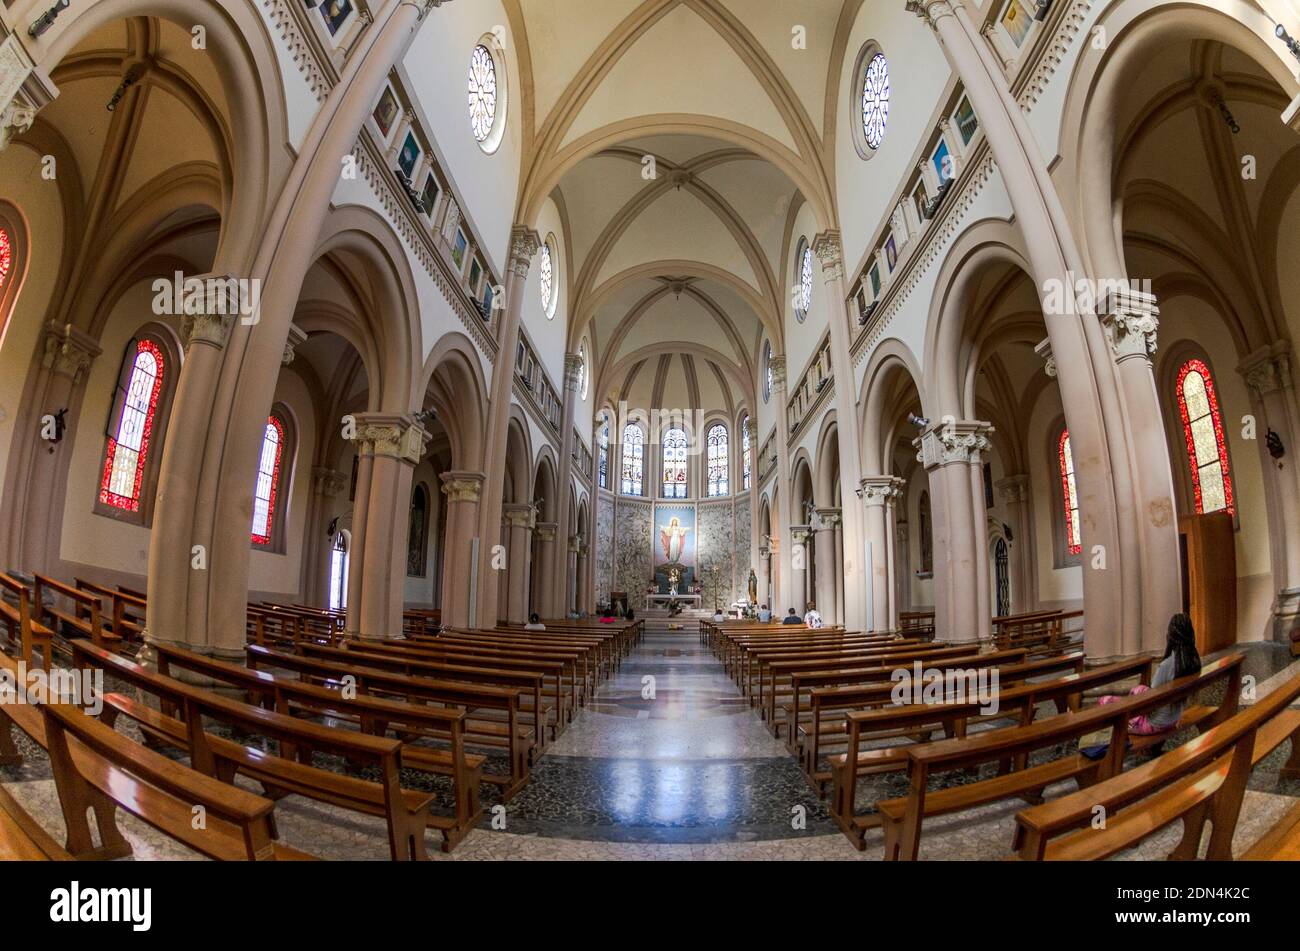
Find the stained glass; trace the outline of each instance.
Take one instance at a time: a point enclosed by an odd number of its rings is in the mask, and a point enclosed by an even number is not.
[[[541,246],[539,269],[540,290],[543,307],[549,317],[553,317],[554,311],[552,307],[553,301],[553,266],[550,245],[548,243]]]
[[[874,150],[879,149],[883,141],[889,115],[891,91],[888,62],[883,54],[877,52],[868,65],[864,77],[862,97],[862,116],[864,135],[868,146]]]
[[[12,265],[12,249],[10,236],[4,229],[0,229],[0,290],[3,289]]]
[[[1058,455],[1062,486],[1067,551],[1072,555],[1081,553],[1081,531],[1079,521],[1079,509],[1073,459],[1068,430],[1063,430],[1058,445]]]
[[[752,455],[749,431],[749,417],[747,416],[742,419],[741,425],[742,443],[742,462],[743,490],[749,490],[751,486],[751,477]]]
[[[497,98],[496,65],[490,52],[484,45],[477,45],[472,53],[468,74],[468,104],[470,121],[475,140],[481,144],[487,140],[492,131],[496,116]]]
[[[663,446],[663,497],[668,498],[687,498],[687,450],[688,444],[685,432],[677,427],[665,432]]]
[[[1191,359],[1181,368],[1177,380],[1177,396],[1189,462],[1195,506],[1199,515],[1225,510],[1234,515],[1235,509],[1227,450],[1215,388],[1209,368],[1201,359]]]
[[[270,416],[265,427],[254,497],[253,520],[251,536],[254,544],[265,545],[270,544],[277,494],[284,440],[284,426],[276,416]]]
[[[601,427],[598,437],[598,479],[600,488],[608,488],[609,437],[609,423],[607,419]]]
[[[813,255],[811,249],[805,245],[800,264],[800,270],[799,303],[796,309],[797,315],[801,321],[806,318],[811,306],[813,287]]]
[[[623,441],[621,490],[623,494],[640,496],[644,494],[644,434],[640,427],[635,424],[629,424],[625,427]]]
[[[141,340],[137,344],[115,435],[108,439],[99,497],[102,503],[130,512],[138,512],[144,471],[163,379],[164,362],[160,348],[150,340]]]
[[[721,424],[717,424],[710,428],[707,436],[708,492],[709,497],[719,497],[727,495],[729,490],[729,440],[726,428]]]

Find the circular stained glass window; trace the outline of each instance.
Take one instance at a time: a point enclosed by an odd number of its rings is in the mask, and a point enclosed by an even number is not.
[[[805,246],[803,252],[800,264],[799,304],[796,309],[798,318],[802,322],[806,317],[811,307],[813,287],[813,255],[810,247]]]
[[[554,276],[552,255],[549,243],[544,243],[541,248],[539,270],[540,292],[543,307],[547,314],[548,318],[552,318],[554,314]]]
[[[468,72],[468,108],[472,131],[476,141],[481,144],[485,143],[491,135],[496,120],[497,108],[497,88],[496,65],[491,52],[481,44],[474,47]]]
[[[879,149],[884,137],[888,120],[891,93],[888,62],[881,52],[873,56],[866,69],[863,83],[862,102],[862,116],[864,137],[869,147],[874,150]]]

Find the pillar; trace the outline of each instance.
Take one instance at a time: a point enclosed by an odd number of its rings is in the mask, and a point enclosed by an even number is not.
[[[891,629],[889,613],[889,584],[888,541],[886,511],[886,502],[893,489],[893,478],[888,476],[870,476],[861,480],[859,493],[864,504],[864,519],[869,562],[870,608],[868,630],[875,631]]]
[[[570,509],[573,479],[573,455],[575,446],[574,419],[583,366],[581,356],[576,353],[567,353],[564,358],[562,422],[560,433],[561,446],[558,483],[560,495],[557,508],[557,524],[566,528],[573,523],[576,516]],[[559,618],[566,616],[572,605],[571,593],[574,587],[576,565],[567,555],[559,563],[548,588],[549,596],[544,616]]]
[[[998,481],[996,486],[1007,508],[1011,527],[1010,553],[1012,557],[1012,572],[1011,610],[1013,614],[1027,613],[1037,608],[1037,584],[1033,526],[1030,511],[1030,484],[1028,474],[1012,474]]]
[[[771,546],[773,561],[772,598],[781,606],[771,605],[772,613],[784,616],[785,609],[792,606],[799,610],[800,605],[795,603],[801,595],[801,586],[795,583],[793,561],[794,544],[789,534],[794,528],[792,486],[788,443],[787,404],[787,369],[785,356],[772,354],[770,361],[773,381],[771,395],[775,425],[774,443],[777,452],[776,503],[772,508]]]
[[[888,627],[892,630],[898,629],[900,623],[899,579],[900,575],[897,539],[898,525],[898,509],[905,495],[905,480],[893,476],[889,489],[885,495],[886,545],[887,555],[888,579],[887,589],[889,598],[888,617]]]
[[[545,618],[558,618],[562,612],[557,611],[554,604],[553,580],[559,572],[560,560],[558,548],[558,523],[537,523],[534,533],[536,549],[538,586],[531,599],[535,611]]]
[[[303,559],[302,593],[305,603],[323,607],[328,606],[330,557],[333,539],[326,532],[329,514],[333,507],[333,502],[348,486],[348,477],[330,467],[312,467],[312,490],[307,519],[307,536]]]
[[[474,557],[474,543],[478,533],[480,500],[485,478],[482,472],[455,470],[442,473],[440,479],[445,502],[444,510],[446,522],[445,555],[442,567],[442,622],[444,626],[464,629],[479,623],[473,614],[475,586],[485,581],[476,574],[477,563]]]
[[[526,623],[529,612],[529,583],[531,575],[533,532],[535,525],[535,509],[530,503],[513,503],[503,506],[503,524],[508,542],[507,547],[508,597],[505,616],[508,623],[521,624]]]
[[[843,521],[841,509],[836,508],[820,508],[815,510],[814,533],[814,543],[816,552],[815,567],[816,575],[815,584],[817,608],[827,624],[843,623],[843,618],[839,613],[837,591],[842,561],[836,557],[836,537]]]

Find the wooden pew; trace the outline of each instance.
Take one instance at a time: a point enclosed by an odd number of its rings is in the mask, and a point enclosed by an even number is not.
[[[307,682],[318,685],[343,683],[343,677],[349,677],[359,693],[466,710],[464,736],[468,746],[504,748],[509,755],[510,769],[508,774],[483,773],[482,780],[500,787],[502,801],[508,801],[527,784],[535,745],[533,728],[521,725],[519,718],[519,691],[515,689],[415,677],[351,663],[308,657],[276,651],[256,645],[246,645],[249,668],[256,670],[283,670],[297,674]],[[500,715],[498,719],[486,719],[485,711]]]
[[[116,590],[81,578],[75,578],[75,585],[77,589],[110,601],[111,631],[126,640],[140,641],[143,635],[147,603],[146,599],[120,590]]]
[[[1196,859],[1207,820],[1213,828],[1206,858],[1230,861],[1232,841],[1247,780],[1253,768],[1287,740],[1291,742],[1291,758],[1282,770],[1285,778],[1300,778],[1300,709],[1289,709],[1300,695],[1300,675],[1279,686],[1272,693],[1177,748],[1083,792],[1065,796],[1018,813],[1014,847],[1020,859],[1102,859],[1132,847],[1159,830],[1181,820],[1185,833],[1170,859]],[[1260,858],[1285,847],[1289,817],[1264,836],[1244,857]],[[1092,827],[1097,805],[1105,809],[1105,828]]]
[[[1300,861],[1300,803],[1291,809],[1258,841],[1242,856],[1243,860],[1252,861]],[[1294,751],[1296,741],[1294,736],[1292,740]]]
[[[21,806],[4,788],[0,785],[0,861],[73,861],[74,857],[54,840]]]
[[[101,668],[141,691],[159,699],[161,710],[118,694],[109,694],[104,702],[166,743],[184,730],[192,767],[229,785],[240,773],[262,784],[271,799],[295,794],[385,820],[392,860],[427,860],[424,834],[431,817],[429,809],[434,793],[403,788],[400,781],[402,741],[321,725],[239,702],[155,673],[84,640],[73,641],[75,660]],[[378,778],[372,781],[345,775],[312,765],[311,753],[333,754],[360,768],[371,768]],[[262,736],[277,743],[278,755],[206,732],[203,718],[216,721],[244,736]],[[168,706],[182,714],[177,718],[164,712]]]
[[[11,728],[20,728],[32,741],[49,752],[68,832],[66,852],[83,861],[127,857],[133,851],[116,826],[115,809],[122,808],[161,832],[212,859],[285,860],[307,859],[312,856],[271,840],[273,802],[268,799],[228,786],[141,746],[69,705],[29,703],[24,695],[21,702],[0,706],[0,763],[19,764],[22,759],[12,741]],[[206,830],[194,829],[194,808],[197,804],[207,812]],[[13,660],[0,654],[0,666],[16,677],[18,668]],[[88,811],[95,814],[99,845],[90,834]],[[33,834],[39,848],[48,849],[49,841]]]
[[[87,637],[98,646],[120,652],[128,642],[121,636],[104,628],[101,597],[81,590],[37,573],[31,601],[34,619],[59,634],[59,624],[76,632],[76,636]],[[51,606],[43,596],[47,592],[70,603],[71,609]]]
[[[885,860],[916,860],[924,817],[958,812],[1012,797],[1039,798],[1046,786],[1072,779],[1082,788],[1119,773],[1129,742],[1128,718],[1149,713],[1222,682],[1226,685],[1224,701],[1218,708],[1188,707],[1179,728],[1193,724],[1208,729],[1236,712],[1240,689],[1239,673],[1243,657],[1238,653],[1205,665],[1200,673],[1108,704],[1007,729],[985,731],[973,736],[908,747],[910,793],[905,797],[877,802],[885,835]],[[1077,753],[1032,766],[1024,766],[989,779],[932,792],[927,789],[930,775],[951,770],[976,768],[987,763],[1025,763],[1031,753],[1065,743],[1100,729],[1112,730],[1108,753],[1095,762]],[[1175,731],[1167,731],[1160,737],[1167,740]]]
[[[978,699],[930,704],[881,705],[879,709],[848,712],[845,721],[845,753],[829,756],[832,789],[829,807],[833,819],[858,850],[865,849],[865,832],[882,824],[879,812],[859,814],[856,810],[857,777],[906,770],[909,764],[906,742],[867,749],[864,744],[887,738],[908,738],[927,743],[935,730],[942,730],[946,737],[966,737],[968,724],[982,720],[1010,719],[1022,726],[1033,722],[1039,710],[1050,703],[1058,712],[1080,709],[1084,693],[1128,681],[1137,676],[1142,683],[1149,683],[1154,665],[1152,657],[1144,656],[1077,673],[1020,683],[1000,691],[998,716],[985,718]],[[875,687],[878,701],[885,697],[885,687]]]
[[[7,574],[0,573],[0,622],[5,624],[10,642],[16,647],[22,660],[30,666],[34,655],[39,651],[44,671],[52,668],[52,644],[54,632],[33,617],[31,593],[25,584]]]

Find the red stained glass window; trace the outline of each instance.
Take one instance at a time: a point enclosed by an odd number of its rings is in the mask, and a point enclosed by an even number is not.
[[[7,230],[0,229],[0,290],[4,289],[13,260],[13,253],[11,240]]]
[[[253,544],[268,545],[271,541],[276,502],[278,493],[285,434],[283,423],[275,416],[270,416],[265,427],[255,489],[251,537]]]
[[[1201,359],[1191,359],[1182,366],[1177,377],[1177,397],[1189,461],[1193,492],[1197,514],[1207,514],[1225,510],[1235,515],[1235,508],[1226,441],[1223,430],[1216,389],[1208,366]]]
[[[114,434],[108,438],[99,497],[102,503],[130,512],[139,511],[141,489],[148,451],[153,432],[157,408],[163,385],[164,361],[161,349],[151,340],[139,340],[131,360],[131,368]]]
[[[1065,518],[1065,534],[1067,551],[1073,556],[1081,553],[1081,531],[1079,521],[1079,508],[1073,459],[1068,429],[1062,431],[1058,444],[1058,456],[1063,496],[1063,510]]]

